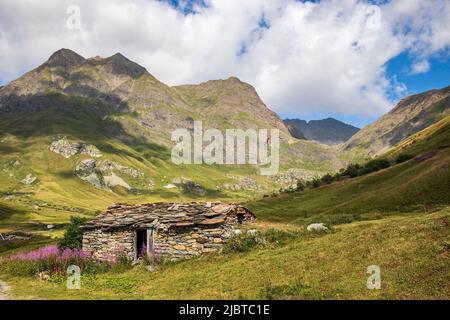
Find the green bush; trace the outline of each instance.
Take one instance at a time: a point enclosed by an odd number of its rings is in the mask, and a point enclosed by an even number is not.
[[[228,242],[224,245],[223,250],[224,253],[238,253],[247,252],[258,246],[261,242],[259,238],[255,235],[250,234],[246,233],[246,234],[239,236],[232,237]]]
[[[266,231],[262,234],[262,238],[268,243],[273,243],[282,244],[290,240],[293,240],[298,239],[303,235],[301,232],[295,231],[285,231],[273,228]]]
[[[388,168],[390,165],[390,164],[389,160],[385,159],[375,159],[368,161],[364,166],[363,170],[363,174],[366,174],[378,171],[382,169]]]
[[[232,253],[247,252],[257,247],[261,247],[270,244],[284,244],[288,241],[298,239],[303,236],[303,233],[299,231],[285,231],[272,228],[266,231],[253,234],[247,233],[237,236],[232,237],[225,245],[223,251],[225,253]]]
[[[321,180],[323,183],[328,184],[332,183],[334,179],[333,180],[333,176],[328,173],[322,177]]]
[[[86,218],[78,217],[71,217],[70,222],[65,231],[63,238],[59,241],[58,246],[61,249],[67,248],[71,249],[80,248],[82,247],[82,242],[83,234],[80,227],[88,220]]]
[[[361,218],[359,214],[343,214],[335,213],[337,214],[332,214],[328,215],[322,219],[327,227],[330,228],[331,225],[344,224],[352,223],[352,222],[361,220]]]
[[[409,160],[413,158],[415,156],[408,154],[400,154],[396,159],[396,163],[399,164]]]
[[[305,187],[304,183],[300,180],[298,182],[297,180],[296,189],[298,191],[304,191]]]
[[[317,188],[321,186],[321,180],[319,178],[315,178],[310,182],[310,186],[313,188]]]
[[[347,168],[343,171],[342,175],[349,176],[352,178],[359,176],[362,174],[362,167],[358,164],[351,164],[347,166]]]

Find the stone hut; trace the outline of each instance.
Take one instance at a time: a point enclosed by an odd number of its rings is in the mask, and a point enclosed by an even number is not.
[[[170,203],[158,203],[138,205],[118,204],[111,206],[105,212],[83,226],[83,250],[92,253],[94,257],[103,260],[114,258],[123,253],[130,259],[135,260],[140,258],[146,252],[150,255],[156,257],[165,256],[173,260],[185,258],[220,249],[229,238],[247,223],[255,220],[255,215],[245,208],[239,205],[230,204],[193,202],[184,204]]]

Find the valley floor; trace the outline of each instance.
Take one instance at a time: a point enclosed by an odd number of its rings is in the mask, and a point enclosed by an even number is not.
[[[391,214],[380,220],[362,221],[336,226],[332,233],[290,240],[282,244],[273,244],[244,253],[210,254],[193,260],[161,265],[152,273],[139,265],[126,272],[82,277],[81,290],[67,290],[64,279],[52,282],[23,277],[16,277],[0,272],[0,278],[10,286],[10,298],[15,299],[450,299],[450,229],[448,225],[450,218],[450,207],[425,213]],[[367,290],[367,268],[372,264],[381,268],[381,290]],[[278,225],[283,229],[287,225]],[[269,227],[263,224],[262,228]]]

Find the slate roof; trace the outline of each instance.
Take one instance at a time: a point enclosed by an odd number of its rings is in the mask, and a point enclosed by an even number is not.
[[[234,204],[223,204],[219,202],[212,203],[198,202],[193,202],[189,203],[154,203],[138,205],[122,204],[118,204],[108,207],[107,211],[85,224],[82,228],[84,230],[92,230],[97,229],[108,230],[126,228],[131,229],[155,227],[165,229],[174,227],[213,226],[224,223],[227,216],[237,216],[244,220],[254,220],[255,216],[252,212],[242,206]]]

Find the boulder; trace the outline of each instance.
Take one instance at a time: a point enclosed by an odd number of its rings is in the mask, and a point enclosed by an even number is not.
[[[125,188],[129,190],[131,189],[130,185],[124,181],[121,177],[118,176],[114,173],[111,174],[111,175],[103,177],[105,183],[107,187],[113,187],[120,186]]]
[[[101,157],[102,154],[95,145],[83,144],[78,142],[74,142],[67,139],[67,136],[60,139],[53,141],[50,146],[51,151],[61,155],[67,159],[75,155],[80,154],[84,154],[88,155],[92,157]]]
[[[169,185],[165,185],[164,188],[168,189],[172,189],[177,188],[177,186],[173,184],[167,184]]]
[[[193,181],[183,177],[180,177],[182,178],[172,180],[174,181],[171,182],[178,187],[184,192],[190,194],[194,194],[199,196],[203,196],[207,194],[207,192],[205,188],[204,188],[199,184]]]
[[[69,141],[66,137],[61,138],[63,139],[57,140],[52,142],[50,146],[50,150],[55,153],[59,154],[66,158],[70,158],[78,153],[81,146],[79,143]]]
[[[84,160],[83,160],[77,165],[75,169],[75,174],[76,172],[77,176],[85,176],[89,175],[93,173],[96,167],[96,161],[93,159],[86,159]]]
[[[325,225],[324,223],[314,223],[307,226],[307,230],[311,232],[314,231],[327,231],[329,230]]]
[[[88,145],[82,144],[80,148],[80,153],[88,155],[92,157],[101,157],[102,155],[102,154],[96,146],[92,145]]]

